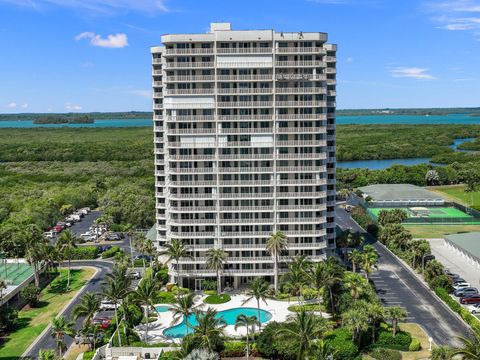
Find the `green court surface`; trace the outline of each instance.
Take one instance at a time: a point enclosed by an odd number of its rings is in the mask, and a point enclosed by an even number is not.
[[[8,285],[19,285],[25,280],[33,274],[33,270],[31,266],[27,264],[23,263],[6,263],[2,260],[0,260],[0,279],[5,279]]]
[[[462,219],[460,218],[472,219],[472,216],[458,209],[450,207],[431,207],[429,208],[424,208],[428,210],[427,211],[421,210],[417,211],[413,211],[412,208],[401,208],[406,211],[408,215],[408,218],[439,218]],[[374,217],[378,219],[378,215],[381,210],[391,210],[394,208],[369,208],[369,210]],[[422,206],[421,209],[424,209]]]

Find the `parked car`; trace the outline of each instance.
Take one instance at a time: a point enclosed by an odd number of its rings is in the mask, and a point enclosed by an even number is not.
[[[475,294],[477,295],[473,295],[462,297],[460,299],[460,303],[463,304],[473,304],[480,303],[480,294]]]
[[[142,275],[141,275],[140,271],[132,271],[130,274],[130,278],[136,280],[137,280],[141,279]]]
[[[458,289],[470,287],[470,284],[466,282],[458,282],[460,283],[455,283],[453,286],[454,290],[458,290]]]
[[[145,259],[145,260],[149,261],[151,260],[151,256],[147,255],[146,255],[140,254],[142,255],[136,255],[134,259],[137,260],[141,260]]]
[[[48,232],[44,232],[44,236],[50,239],[51,239],[55,238],[56,235],[57,234],[52,231],[46,231]]]
[[[62,231],[63,229],[63,227],[59,225],[54,226],[53,228],[57,233]]]
[[[467,310],[471,313],[473,314],[480,313],[480,303],[476,303],[478,304],[474,304],[467,307]]]
[[[458,297],[462,297],[464,296],[478,294],[478,289],[474,287],[465,287],[467,288],[462,288],[454,291],[454,295]]]
[[[111,245],[108,245],[104,246],[99,246],[98,249],[99,252],[102,253],[112,248],[112,246]]]
[[[115,304],[109,300],[105,300],[107,299],[101,301],[99,309],[100,308],[102,310],[114,310],[115,308]]]
[[[102,329],[106,329],[114,317],[114,311],[110,310],[106,310],[104,311],[100,311],[95,314],[92,320],[92,323],[95,324],[100,325]]]
[[[80,237],[88,237],[93,235],[93,232],[89,231],[86,232],[81,234]]]
[[[105,236],[105,240],[110,241],[116,241],[121,240],[120,236],[119,235],[115,233],[110,233],[112,234],[108,234]]]

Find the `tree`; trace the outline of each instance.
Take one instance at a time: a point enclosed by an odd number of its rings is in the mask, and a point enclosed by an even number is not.
[[[21,290],[21,297],[27,302],[30,307],[37,307],[39,302],[39,296],[41,292],[41,289],[33,284],[28,284],[25,288]]]
[[[480,359],[480,331],[476,328],[473,333],[473,336],[469,337],[457,336],[458,340],[463,344],[460,347],[452,349],[451,354],[452,358],[457,355],[460,355],[461,359],[470,360],[475,360]]]
[[[209,307],[206,311],[197,310],[195,314],[197,322],[197,325],[193,326],[194,333],[194,337],[199,341],[200,348],[209,350],[213,352],[217,350],[218,342],[221,341],[220,337],[223,333],[223,329],[226,327],[226,323],[223,317],[217,318],[217,311],[214,309]]]
[[[451,360],[453,356],[452,354],[452,350],[449,346],[441,345],[443,346],[436,347],[432,349],[431,356],[431,360]]]
[[[96,346],[100,341],[98,334],[100,330],[100,325],[91,323],[84,323],[81,330],[80,329],[79,334],[83,336],[83,337],[89,344],[90,350],[91,348],[94,352],[96,347]]]
[[[425,281],[429,282],[433,279],[440,276],[444,275],[444,268],[443,264],[439,262],[440,261],[434,259],[430,261],[425,265],[424,274]]]
[[[60,254],[62,254],[64,258],[68,260],[68,269],[67,286],[67,290],[70,286],[71,268],[71,262],[72,252],[77,246],[78,238],[69,230],[64,230],[61,234],[57,241],[57,245]]]
[[[142,234],[138,233],[140,234],[137,234],[133,243],[133,245],[136,251],[140,252],[142,255],[144,255],[145,255],[147,247],[146,237]],[[143,259],[142,257],[143,263],[143,267],[144,273],[146,268],[145,257],[143,256]]]
[[[316,341],[313,345],[312,350],[312,359],[319,360],[333,360],[338,351],[337,351],[332,347],[328,341],[325,341],[322,339]]]
[[[323,284],[323,288],[324,292],[329,299],[332,314],[336,313],[335,312],[334,290],[339,283],[343,278],[344,272],[343,268],[339,265],[337,260],[332,257],[326,259],[324,262],[320,263],[323,268],[319,274],[321,277],[317,280]]]
[[[383,321],[385,314],[385,310],[380,304],[376,303],[366,302],[362,302],[362,307],[367,310],[366,311],[368,319],[368,321],[372,330],[372,343],[376,342],[375,341],[376,331],[377,325],[381,323]]]
[[[145,342],[149,341],[148,340],[149,316],[149,309],[154,306],[155,301],[157,297],[158,292],[160,289],[159,283],[155,281],[152,277],[144,277],[140,282],[136,290],[132,294],[134,300],[144,306],[146,331],[145,332]]]
[[[255,316],[247,316],[243,314],[239,314],[241,315],[238,315],[235,321],[235,329],[236,331],[238,327],[245,327],[246,329],[246,354],[247,360],[249,359],[249,353],[250,355],[249,346],[249,332],[250,328],[254,329],[254,327],[258,322],[257,317]]]
[[[406,310],[403,308],[399,306],[393,306],[391,307],[387,307],[385,311],[386,318],[390,320],[391,321],[392,331],[394,338],[398,329],[398,323],[406,318],[407,314]]]
[[[54,350],[50,349],[40,349],[38,355],[38,360],[57,360],[59,359],[56,354]]]
[[[350,294],[354,300],[358,300],[362,294],[366,291],[369,285],[367,281],[360,275],[356,273],[347,273],[344,278],[344,286],[350,293]]]
[[[473,204],[473,193],[476,192],[480,181],[479,177],[476,171],[475,170],[470,168],[470,169],[466,170],[461,173],[461,177],[465,185],[464,191],[466,194],[470,194],[470,205],[472,208]]]
[[[257,304],[259,331],[261,331],[261,322],[260,299],[267,305],[266,299],[268,294],[269,286],[268,282],[266,282],[263,278],[257,277],[250,284],[249,291],[248,289],[246,296],[248,297],[243,301],[242,305],[245,305],[249,301],[254,298],[257,300]]]
[[[352,272],[354,272],[355,273],[357,269],[357,266],[361,264],[363,257],[363,255],[359,250],[355,249],[349,253],[348,256],[349,259],[352,263]]]
[[[400,209],[384,210],[386,209],[382,210],[378,213],[378,223],[382,226],[390,225],[395,224],[401,224],[403,221],[407,219],[408,215],[406,211],[402,209]]]
[[[95,313],[99,311],[100,306],[100,302],[99,298],[97,294],[87,293],[82,296],[79,304],[74,307],[72,314],[75,320],[80,317],[84,317],[83,324],[90,323],[91,319],[94,317]]]
[[[219,358],[217,354],[206,349],[194,349],[183,359],[188,360],[218,360]]]
[[[272,255],[274,262],[274,283],[275,295],[278,295],[278,265],[279,255],[283,251],[287,249],[288,245],[288,239],[285,234],[280,231],[277,231],[271,235],[268,239],[266,245],[266,250]]]
[[[172,239],[170,244],[165,245],[166,250],[160,251],[158,255],[164,255],[169,257],[166,262],[170,262],[174,259],[176,263],[177,281],[177,285],[182,287],[181,276],[181,272],[179,264],[179,260],[182,258],[193,258],[188,252],[188,250],[184,243],[180,240],[176,239]]]
[[[189,316],[195,313],[195,312],[201,305],[195,306],[195,297],[193,293],[188,293],[184,295],[180,295],[177,299],[177,303],[171,306],[171,310],[173,311],[173,315],[174,323],[178,322],[183,317],[185,320],[186,329],[186,333],[188,336],[190,327],[189,324]]]
[[[440,178],[438,172],[435,170],[428,170],[425,176],[425,180],[427,184],[428,185],[432,186],[433,185],[437,185],[439,182]]]
[[[66,346],[65,341],[65,336],[75,336],[75,331],[73,327],[75,322],[69,321],[66,317],[60,316],[53,319],[52,324],[52,336],[55,340],[58,354],[61,358]]]
[[[211,270],[215,270],[217,278],[217,293],[220,294],[222,289],[221,280],[221,270],[223,270],[228,254],[227,252],[220,248],[214,248],[206,251],[206,267]]]
[[[300,360],[305,359],[305,355],[311,350],[312,343],[315,339],[320,338],[328,327],[326,321],[311,314],[303,311],[297,313],[289,319],[293,321],[293,328],[287,327],[282,327],[277,331],[277,335],[284,336],[295,340],[298,345],[297,359]]]
[[[42,230],[36,225],[28,225],[25,231],[22,235],[24,240],[22,245],[24,246],[25,250],[25,257],[30,265],[33,267],[35,282],[35,284],[38,288],[40,285],[39,275],[41,268],[41,262],[43,261],[46,250],[47,244],[47,240],[44,236]]]
[[[377,267],[378,259],[378,254],[375,248],[371,245],[365,245],[363,249],[364,251],[362,258],[361,264],[363,269],[365,273],[368,280],[370,274],[372,273],[373,269]]]
[[[408,243],[408,248],[410,249],[412,256],[412,267],[415,269],[417,266],[418,260],[421,260],[421,264],[423,265],[423,257],[426,255],[431,253],[430,245],[428,241],[419,239],[420,240],[413,240]]]
[[[357,340],[360,344],[361,337],[361,333],[369,329],[368,320],[369,320],[366,312],[356,308],[352,308],[342,314],[342,322],[343,326],[352,332],[352,342]]]

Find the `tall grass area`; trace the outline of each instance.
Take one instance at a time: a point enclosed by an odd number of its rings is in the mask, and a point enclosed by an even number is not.
[[[26,307],[19,312],[19,324],[16,330],[10,334],[0,346],[0,359],[8,358],[13,359],[21,356],[26,350],[30,344],[34,341],[59,313],[74,297],[84,284],[93,276],[94,270],[89,268],[84,269],[71,269],[71,281],[69,291],[66,287],[67,283],[67,269],[61,269],[59,275],[45,288],[41,291],[39,307],[30,309]]]
[[[429,187],[428,189],[446,197],[446,198],[470,207],[472,204],[474,208],[480,209],[480,191],[471,192],[466,194],[464,185],[451,185],[449,186],[441,186]]]

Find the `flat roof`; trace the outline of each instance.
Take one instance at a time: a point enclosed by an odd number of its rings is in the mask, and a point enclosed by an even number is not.
[[[439,195],[418,186],[407,184],[377,184],[361,187],[359,188],[363,193],[371,197],[375,201],[429,201],[444,202],[444,199]]]
[[[455,246],[461,248],[466,252],[478,259],[480,259],[480,232],[470,232],[468,233],[461,233],[457,234],[445,235],[445,240]]]

